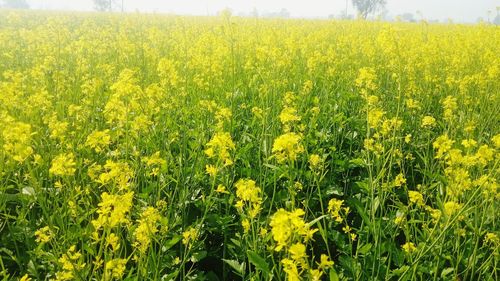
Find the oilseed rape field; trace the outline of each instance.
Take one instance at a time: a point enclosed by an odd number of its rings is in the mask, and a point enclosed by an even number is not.
[[[0,279],[5,280],[434,280],[499,280],[500,242],[499,200],[500,122],[500,27],[488,24],[441,24],[392,22],[237,18],[226,13],[216,17],[195,17],[162,15],[28,12],[0,11]]]

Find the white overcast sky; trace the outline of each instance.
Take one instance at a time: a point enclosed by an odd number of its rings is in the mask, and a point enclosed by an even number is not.
[[[231,0],[124,0],[125,11],[134,11],[185,14],[196,15],[212,15],[225,8],[230,8],[235,14],[251,12],[255,7],[259,13],[272,12],[277,12],[283,8],[287,9],[292,17],[300,17],[313,18],[317,17],[324,18],[330,15],[338,15],[346,9],[346,0]],[[415,14],[419,10],[426,19],[433,19],[444,20],[450,18],[459,22],[474,22],[480,17],[488,20],[488,10],[493,18],[496,14],[496,7],[500,6],[500,0],[387,0],[387,12],[392,16],[408,12]],[[39,9],[78,10],[92,11],[94,5],[92,0],[28,0],[32,8]],[[351,5],[351,0],[347,0],[349,14],[356,14]]]

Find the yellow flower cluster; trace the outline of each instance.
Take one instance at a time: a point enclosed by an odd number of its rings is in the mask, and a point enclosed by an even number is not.
[[[53,236],[51,231],[49,227],[48,226],[44,226],[46,227],[41,228],[36,231],[35,230],[36,241],[39,243],[45,243],[49,242],[52,238]]]
[[[31,146],[31,142],[32,134],[31,125],[25,123],[19,122],[14,122],[10,124],[3,130],[2,134],[4,142],[3,148],[7,154],[11,156],[13,160],[21,163],[25,161],[28,157],[32,155],[33,149]]]
[[[205,154],[210,158],[217,158],[224,166],[228,166],[234,164],[231,158],[230,151],[235,150],[235,145],[229,133],[225,132],[217,132],[212,138],[206,145]]]
[[[433,142],[433,147],[437,150],[435,158],[440,159],[445,157],[447,152],[450,150],[454,142],[454,141],[449,139],[448,135],[443,135],[439,137]]]
[[[342,210],[343,200],[340,200],[333,198],[328,202],[328,211],[333,218],[336,222],[340,223],[344,220],[343,219],[340,213]]]
[[[304,151],[304,146],[300,143],[302,138],[299,134],[291,132],[283,134],[275,139],[273,144],[272,151],[279,162],[282,163],[286,161],[295,161],[300,154]]]
[[[157,225],[156,227],[157,222],[161,219],[161,217],[157,209],[153,207],[147,207],[142,213],[140,218],[138,221],[138,225],[134,232],[135,243],[134,245],[138,248],[141,253],[145,253],[149,246],[151,242],[151,238],[158,230]]]
[[[103,167],[97,166],[92,169],[94,173],[102,168],[105,170],[98,176],[97,182],[103,185],[108,185],[110,184],[118,187],[119,190],[129,190],[131,186],[131,181],[134,176],[134,172],[126,162],[119,161],[117,162],[108,159]]]
[[[309,157],[309,166],[311,170],[316,171],[320,170],[322,168],[323,164],[323,160],[320,155],[315,154],[311,154]]]
[[[296,109],[293,107],[289,106],[285,106],[279,116],[279,118],[281,122],[285,129],[283,130],[286,132],[290,130],[290,127],[293,123],[301,120],[301,118],[298,114]]]
[[[444,109],[443,115],[444,119],[450,121],[452,120],[454,116],[454,112],[457,108],[457,99],[454,97],[450,95],[449,95],[442,101],[443,111]]]
[[[194,227],[189,227],[187,230],[182,233],[183,239],[182,238],[182,243],[190,248],[192,247],[192,242],[196,241],[197,240],[199,235],[199,231]]]
[[[128,214],[131,208],[134,194],[133,192],[128,192],[122,195],[112,195],[105,192],[101,194],[101,201],[99,204],[99,209],[97,210],[98,218],[94,220],[92,220],[92,224],[96,232],[102,228],[113,228],[121,224],[126,224],[130,223],[128,216]]]
[[[410,254],[416,251],[417,249],[417,248],[413,242],[408,242],[402,245],[402,249],[407,253]]]
[[[297,209],[290,212],[283,209],[279,209],[279,210],[275,212],[271,218],[270,225],[272,229],[271,231],[273,238],[277,245],[275,248],[276,251],[279,251],[286,247],[290,246],[293,241],[295,240],[294,237],[301,237],[306,241],[310,240],[317,229],[311,229],[309,225],[302,218],[305,213],[302,209]]]
[[[420,192],[411,190],[409,192],[408,190],[409,201],[410,203],[415,204],[418,206],[424,206],[424,200],[423,196]]]
[[[116,280],[121,280],[122,277],[126,269],[126,265],[127,261],[126,259],[117,258],[108,261],[105,266],[105,280],[110,280],[114,278],[118,279]]]
[[[149,176],[158,176],[160,172],[165,170],[166,169],[167,161],[160,156],[160,152],[158,151],[152,155],[148,157],[144,157],[142,158],[142,162],[146,165],[148,169],[150,169],[148,173]]]
[[[69,124],[68,122],[60,121],[58,121],[57,116],[54,114],[44,122],[46,123],[50,131],[50,138],[52,139],[56,139],[62,142],[64,141],[66,133],[67,133]]]
[[[88,135],[86,140],[85,145],[93,149],[97,153],[99,153],[106,149],[111,143],[111,137],[107,128],[106,130],[98,131],[94,131]]]
[[[74,245],[69,248],[67,252],[61,256],[58,260],[62,268],[62,270],[56,273],[56,281],[61,281],[74,280],[75,277],[78,276],[79,271],[83,270],[86,264],[83,262],[82,255],[79,251],[76,250],[76,246]]]
[[[433,117],[428,115],[423,117],[421,123],[421,127],[433,127],[436,123],[436,119]]]
[[[65,154],[60,154],[53,159],[51,167],[48,172],[56,176],[73,176],[76,170],[76,166],[75,157],[73,153],[67,153]]]
[[[236,195],[239,200],[236,202],[236,206],[240,212],[246,211],[248,215],[251,219],[255,218],[257,216],[261,209],[262,198],[260,186],[259,188],[254,181],[250,179],[240,179],[235,183],[236,191]]]

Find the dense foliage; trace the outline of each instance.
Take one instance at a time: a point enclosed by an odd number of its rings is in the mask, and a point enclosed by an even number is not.
[[[0,275],[5,280],[408,280],[499,280],[499,192],[498,188],[500,149],[500,28],[492,25],[413,24],[358,21],[276,20],[232,18],[227,12],[218,18],[135,15],[61,14],[5,11],[0,14]]]

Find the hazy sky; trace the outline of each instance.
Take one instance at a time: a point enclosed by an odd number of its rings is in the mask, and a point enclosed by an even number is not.
[[[235,14],[243,12],[250,13],[255,7],[260,13],[269,12],[277,12],[283,8],[287,9],[292,17],[326,17],[331,14],[338,15],[346,9],[346,0],[231,0],[124,0],[125,11],[168,12],[180,14],[205,15],[212,15],[225,8],[231,8]],[[496,7],[500,5],[500,0],[387,0],[387,10],[392,16],[408,12],[415,14],[419,10],[425,18],[443,20],[450,18],[456,21],[474,22],[480,17],[487,19],[489,10],[493,18],[496,13]],[[33,8],[44,9],[87,10],[93,10],[93,0],[27,0]],[[351,5],[351,0],[348,0],[348,14],[356,14]]]

